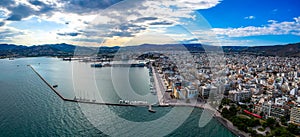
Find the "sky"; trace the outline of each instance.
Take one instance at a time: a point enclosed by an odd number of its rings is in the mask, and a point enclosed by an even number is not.
[[[300,11],[298,8],[300,5],[300,0],[192,0],[164,0],[160,1],[156,0],[0,0],[0,43],[5,43],[31,46],[35,45],[65,43],[83,46],[123,46],[145,44],[145,43],[152,44],[199,43],[220,46],[253,46],[274,45],[300,42]]]

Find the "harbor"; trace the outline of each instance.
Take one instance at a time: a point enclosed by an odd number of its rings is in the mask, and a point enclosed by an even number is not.
[[[119,100],[119,103],[98,102],[95,100],[86,99],[75,97],[72,99],[63,97],[53,86],[55,86],[49,83],[30,65],[28,65],[44,83],[62,100],[68,102],[81,103],[95,105],[100,105],[117,106],[140,107],[149,108],[147,109],[149,113],[155,113],[158,111],[154,108],[161,107],[193,107],[203,109],[214,109],[210,107],[207,106],[209,105],[194,103],[185,103],[181,102],[173,103],[166,103],[165,96],[165,90],[163,83],[161,82],[162,80],[159,76],[159,75],[153,67],[150,67],[149,70],[151,70],[152,74],[151,73],[152,83],[152,88],[150,87],[155,95],[157,95],[158,101],[156,104],[150,104],[146,102],[140,101]],[[243,136],[243,134],[239,133],[235,128],[230,122],[223,118],[216,112],[213,116],[214,118],[220,122],[223,126],[228,128],[234,134],[239,136]]]
[[[82,99],[74,97],[74,99],[69,99],[64,97],[49,83],[30,65],[26,65],[28,66],[32,69],[39,78],[52,90],[58,97],[64,101],[73,102],[82,103],[91,104],[102,105],[106,105],[123,106],[139,106],[148,107],[149,105],[148,103],[142,102],[142,103],[139,101],[131,101],[130,104],[128,100],[128,103],[114,103],[100,102],[96,102],[96,100],[84,99]]]

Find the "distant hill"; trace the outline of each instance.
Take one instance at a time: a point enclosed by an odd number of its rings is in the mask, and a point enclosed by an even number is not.
[[[300,57],[300,43],[296,43],[294,44],[280,45],[268,46],[250,47],[244,50],[244,52],[247,52],[260,54],[264,55],[281,56],[295,56]]]
[[[222,48],[225,53],[243,53],[260,55],[275,56],[295,56],[300,57],[300,43],[296,43],[294,44],[279,45],[269,46],[257,46],[253,47],[241,46],[225,46],[221,47],[213,46],[198,44],[166,44],[162,45],[150,44],[145,44],[137,46],[131,46],[120,48],[123,50],[136,51],[141,51],[166,50],[187,50],[191,52],[205,52],[205,49]],[[0,56],[1,58],[14,56],[15,57],[41,56],[73,56],[75,52],[77,55],[90,55],[101,54],[114,53],[121,49],[117,46],[113,47],[101,47],[99,48],[95,47],[91,47],[77,46],[64,43],[60,44],[50,44],[40,45],[26,46],[10,44],[0,44]]]
[[[73,56],[74,54],[79,55],[91,55],[103,52],[104,53],[116,52],[119,49],[116,47],[112,48],[106,47],[102,47],[99,49],[94,47],[90,47],[78,46],[62,43],[60,44],[48,44],[42,45],[24,46],[9,44],[0,44],[0,56],[5,57],[12,57],[10,56],[18,57],[22,57],[42,56]]]

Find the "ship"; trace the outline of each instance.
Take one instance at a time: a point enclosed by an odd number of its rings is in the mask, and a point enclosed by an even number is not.
[[[157,112],[151,108],[153,107],[150,105],[149,105],[148,111],[152,113],[153,113]]]

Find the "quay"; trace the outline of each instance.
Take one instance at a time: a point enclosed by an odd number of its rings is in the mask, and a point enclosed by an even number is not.
[[[104,67],[143,67],[147,66],[143,63],[135,64],[137,63],[131,64],[115,64],[117,63],[109,64],[110,63],[105,64],[99,63],[94,63],[96,64],[91,64],[91,67],[99,68]]]

